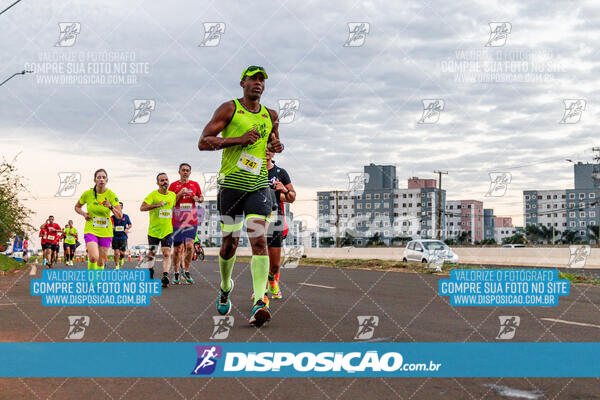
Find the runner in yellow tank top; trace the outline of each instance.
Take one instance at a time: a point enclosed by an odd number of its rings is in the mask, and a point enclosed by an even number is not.
[[[219,257],[221,278],[220,293],[216,303],[217,310],[221,315],[229,314],[231,307],[230,293],[234,286],[231,277],[244,216],[246,220],[248,235],[252,249],[251,269],[255,302],[252,307],[249,323],[255,326],[261,326],[271,318],[268,300],[264,295],[269,269],[269,262],[266,239],[266,229],[272,210],[272,199],[269,187],[265,156],[267,147],[273,152],[279,153],[284,149],[279,139],[277,112],[260,104],[260,99],[265,87],[265,80],[269,77],[263,67],[251,66],[242,71],[240,85],[243,90],[243,97],[223,104],[218,108],[204,129],[198,144],[200,150],[223,150],[221,170],[219,176],[219,189],[217,200],[223,237]]]

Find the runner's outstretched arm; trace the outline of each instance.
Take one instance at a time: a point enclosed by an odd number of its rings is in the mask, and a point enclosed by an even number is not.
[[[232,118],[233,113],[235,112],[235,103],[232,101],[223,104],[216,110],[212,118],[205,127],[198,143],[199,150],[213,151],[236,145],[241,145],[243,146],[255,143],[259,137],[259,133],[254,129],[245,133],[242,136],[233,138],[222,138],[217,136],[227,125]]]

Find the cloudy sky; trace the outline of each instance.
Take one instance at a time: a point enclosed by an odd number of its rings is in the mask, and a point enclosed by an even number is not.
[[[177,165],[184,160],[193,165],[193,179],[203,183],[203,174],[219,171],[220,152],[198,152],[197,140],[216,106],[240,95],[239,76],[246,65],[261,65],[270,73],[262,103],[278,111],[280,100],[294,99],[300,103],[292,121],[279,127],[286,150],[275,160],[289,172],[299,195],[292,208],[296,214],[316,216],[316,190],[347,189],[349,172],[358,172],[368,163],[396,164],[400,187],[405,187],[410,176],[433,178],[436,168],[450,172],[443,180],[449,199],[479,199],[500,216],[512,216],[517,224],[522,223],[522,190],[572,188],[572,166],[565,159],[591,161],[597,141],[600,7],[589,2],[453,2],[326,2],[287,1],[251,3],[168,1],[101,2],[24,0],[0,16],[0,81],[27,67],[36,72],[14,78],[0,88],[1,154],[9,160],[18,155],[17,164],[30,189],[28,204],[37,213],[31,220],[38,226],[50,212],[63,224],[70,216],[82,228],[82,219],[71,210],[80,192],[92,186],[92,171],[103,166],[109,172],[109,186],[122,200],[136,227],[133,241],[144,241],[147,217],[136,211],[145,195],[155,188],[154,174],[164,170],[175,180]],[[509,172],[512,180],[504,197],[484,197],[490,186],[489,172]],[[73,196],[56,197],[60,172],[79,172],[83,179]],[[135,99],[152,100],[154,105],[147,123],[132,123]],[[444,109],[422,121],[424,102],[439,99]],[[585,108],[564,118],[567,99],[583,99]],[[207,22],[225,29],[220,38],[205,41]],[[362,22],[363,36],[351,36],[349,30]],[[74,36],[65,35],[67,25],[75,28]],[[0,0],[0,11],[14,1]],[[502,22],[505,28],[490,34]]]

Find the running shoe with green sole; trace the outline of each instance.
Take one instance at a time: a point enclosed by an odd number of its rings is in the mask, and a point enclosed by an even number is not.
[[[251,311],[251,316],[249,320],[249,324],[256,327],[260,327],[271,319],[271,312],[269,308],[269,299],[265,296],[262,300],[258,300],[254,305]]]
[[[186,271],[183,275],[184,278],[188,284],[192,284],[194,283],[194,279],[191,277],[190,273]]]
[[[229,297],[234,287],[234,281],[230,279],[230,290],[226,292],[220,288],[219,294],[217,299],[216,306],[218,313],[222,315],[228,315],[231,309],[231,301]]]

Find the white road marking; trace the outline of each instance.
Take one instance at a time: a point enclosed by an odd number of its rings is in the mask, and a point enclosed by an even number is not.
[[[14,303],[0,303],[0,306],[5,306],[16,305],[16,303],[12,302]]]
[[[591,324],[587,323],[583,323],[570,321],[563,320],[550,318],[541,318],[541,320],[544,320],[552,322],[568,324],[573,325],[591,327],[600,328],[600,325]]]
[[[31,267],[31,269],[29,275],[31,275],[32,276],[36,274],[37,270],[37,268],[35,264],[34,263]]]
[[[335,289],[335,287],[320,285],[316,284],[312,284],[303,282],[298,284],[302,285],[316,287],[318,287],[328,289]]]

